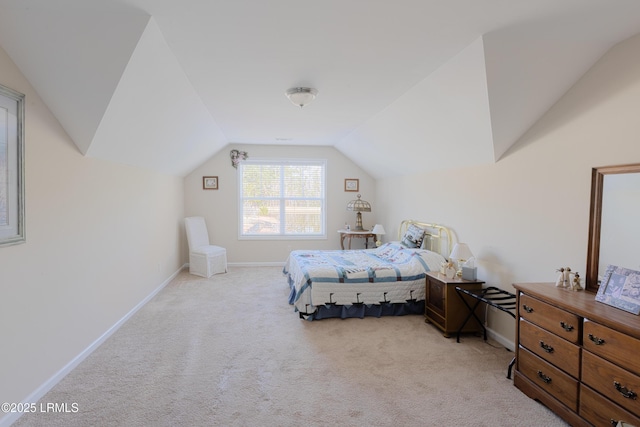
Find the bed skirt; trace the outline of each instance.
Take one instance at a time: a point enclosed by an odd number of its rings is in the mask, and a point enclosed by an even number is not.
[[[307,320],[319,320],[329,318],[359,318],[370,317],[393,316],[400,316],[414,314],[424,315],[425,309],[425,300],[414,301],[403,303],[387,303],[378,305],[374,304],[344,305],[325,305],[317,307],[315,312],[308,314],[299,312],[300,318]]]
[[[425,300],[414,300],[403,303],[359,304],[344,305],[338,304],[326,304],[315,307],[315,311],[305,313],[296,309],[301,319],[310,320],[320,320],[330,318],[340,318],[344,319],[349,318],[379,317],[384,316],[401,316],[415,314],[424,315],[425,311]],[[289,300],[289,304],[293,305],[295,297],[295,290],[292,285]]]

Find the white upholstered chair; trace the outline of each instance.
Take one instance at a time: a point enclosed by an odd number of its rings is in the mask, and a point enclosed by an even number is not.
[[[208,231],[203,217],[187,217],[185,220],[185,226],[189,249],[189,273],[209,278],[216,273],[227,273],[227,264],[226,249],[222,247],[209,244]]]

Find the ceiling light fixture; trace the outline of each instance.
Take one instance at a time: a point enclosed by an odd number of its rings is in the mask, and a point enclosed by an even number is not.
[[[318,93],[318,90],[314,88],[300,87],[294,87],[296,88],[291,88],[286,91],[285,94],[291,101],[295,105],[299,106],[301,108],[313,101]]]

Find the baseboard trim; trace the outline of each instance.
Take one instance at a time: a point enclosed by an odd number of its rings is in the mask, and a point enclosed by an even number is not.
[[[283,262],[228,262],[226,266],[235,267],[271,267],[269,266],[278,267],[284,267],[285,263]],[[189,269],[189,263],[185,263],[185,268]]]
[[[504,346],[506,348],[513,352],[515,352],[515,345],[513,341],[508,339],[502,335],[498,334],[498,333],[491,329],[487,328],[487,334],[488,338],[492,339]]]
[[[130,318],[165,287],[184,269],[188,267],[188,264],[184,264],[175,272],[132,309],[122,318],[61,369],[28,396],[22,403],[33,403],[37,402],[49,391],[68,374],[84,360],[125,323]],[[0,427],[8,427],[19,419],[22,413],[10,413],[0,419]]]
[[[285,263],[283,262],[238,262],[234,263],[228,263],[228,266],[247,267],[267,267],[271,266],[276,267],[284,267]]]

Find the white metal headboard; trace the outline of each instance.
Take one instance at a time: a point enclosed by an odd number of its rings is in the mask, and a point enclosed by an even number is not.
[[[412,220],[403,220],[400,225],[398,233],[398,239],[401,240],[408,227],[412,224],[424,229],[425,233],[423,248],[441,254],[445,259],[449,259],[450,254],[453,246],[453,232],[448,227],[436,224],[428,223]]]

